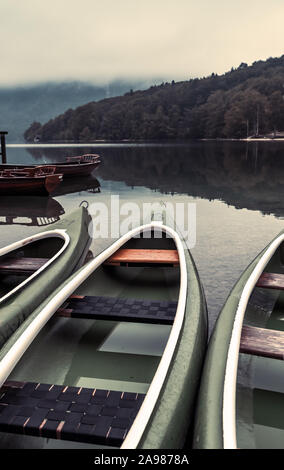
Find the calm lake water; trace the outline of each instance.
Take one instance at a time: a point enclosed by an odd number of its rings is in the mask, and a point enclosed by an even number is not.
[[[125,202],[134,202],[140,205],[147,202],[195,203],[196,207],[196,243],[192,251],[205,291],[208,307],[210,332],[222,306],[235,282],[248,264],[258,253],[284,226],[284,142],[196,142],[184,144],[107,144],[66,146],[62,145],[42,146],[7,146],[8,163],[51,163],[55,161],[64,161],[66,156],[80,155],[86,153],[99,153],[103,161],[91,177],[64,182],[51,198],[38,197],[24,198],[2,197],[0,204],[1,246],[38,231],[41,226],[52,223],[79,206],[80,202],[84,200],[90,204],[103,201],[109,208],[111,195],[119,196],[121,205]],[[93,241],[92,248],[94,254],[110,243],[110,239]]]

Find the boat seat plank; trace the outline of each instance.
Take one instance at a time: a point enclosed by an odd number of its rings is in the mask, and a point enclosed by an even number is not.
[[[265,288],[278,289],[283,290],[284,288],[284,275],[282,274],[269,273],[265,272],[260,277],[256,285],[258,287]]]
[[[148,323],[167,324],[169,325],[173,323],[175,316],[178,302],[146,300],[124,299],[119,298],[96,296],[73,296],[68,299],[67,303],[55,313],[56,315],[65,317],[107,320]]]
[[[135,264],[169,264],[175,266],[179,266],[179,258],[177,250],[171,250],[149,249],[125,249],[123,248],[118,250],[111,256],[106,260],[104,264],[109,265],[116,266],[122,264],[126,264],[130,263]]]
[[[7,381],[0,390],[0,431],[5,432],[89,443],[103,445],[120,447],[137,414],[145,396],[144,394],[132,393],[59,385],[44,384],[28,382],[19,382]]]
[[[11,273],[33,272],[41,268],[44,264],[48,262],[49,258],[42,258],[20,257],[18,258],[8,257],[1,260],[0,258],[0,272]]]
[[[283,360],[284,358],[284,332],[276,330],[265,329],[257,327],[244,326],[242,330],[241,340],[240,347],[240,352],[248,354],[266,357]]]

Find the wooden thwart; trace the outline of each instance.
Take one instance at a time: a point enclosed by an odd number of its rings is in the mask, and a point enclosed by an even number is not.
[[[283,274],[279,274],[263,272],[256,285],[257,287],[284,290],[284,276]]]
[[[280,331],[260,328],[257,327],[243,326],[240,347],[240,352],[248,354],[266,357],[284,360],[284,332]]]
[[[179,266],[179,258],[177,250],[171,250],[149,249],[120,249],[106,260],[104,264],[108,265],[117,266],[121,264],[141,264],[169,264],[175,266]]]
[[[0,261],[0,272],[11,273],[18,273],[33,272],[41,268],[44,264],[48,262],[48,258],[34,258],[28,257],[16,258],[8,257]]]

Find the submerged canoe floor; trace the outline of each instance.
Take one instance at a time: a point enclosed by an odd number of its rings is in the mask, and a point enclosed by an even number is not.
[[[129,392],[146,393],[158,365],[171,329],[169,325],[149,324],[69,318],[53,317],[43,329],[19,362],[8,380],[104,389]],[[86,295],[164,301],[178,301],[180,275],[179,268],[165,267],[138,267],[104,266],[97,269],[73,294]],[[84,444],[46,438],[0,433],[0,448],[68,448],[95,447],[90,444]]]

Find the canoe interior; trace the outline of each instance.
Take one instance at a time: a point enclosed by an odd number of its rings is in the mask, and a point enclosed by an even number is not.
[[[64,244],[64,240],[58,237],[50,236],[50,237],[39,240],[34,241],[0,257],[0,265],[5,263],[6,260],[13,258],[17,260],[27,258],[38,258],[42,259],[44,258],[49,259],[55,255],[62,247]],[[21,273],[19,272],[11,273],[4,272],[0,270],[0,295],[1,297],[6,294],[30,276],[33,273]]]
[[[171,329],[169,325],[131,323],[112,321],[63,318],[53,316],[26,352],[10,376],[8,380],[36,382],[131,392],[146,393],[157,368]],[[177,301],[180,287],[180,267],[162,266],[106,266],[102,265],[73,293],[77,295],[105,296],[126,299],[156,300],[163,301]],[[72,442],[0,433],[0,447],[61,448],[72,447]],[[165,237],[161,239],[134,238],[122,247],[176,249],[173,240]],[[89,444],[75,443],[74,447],[89,447]]]
[[[284,361],[277,359],[241,353],[239,357],[237,394],[237,440],[239,448],[284,448]],[[244,325],[284,332],[284,290],[277,289],[256,287],[252,293],[245,313]],[[268,273],[284,274],[284,244],[282,243],[274,254],[264,271]]]

